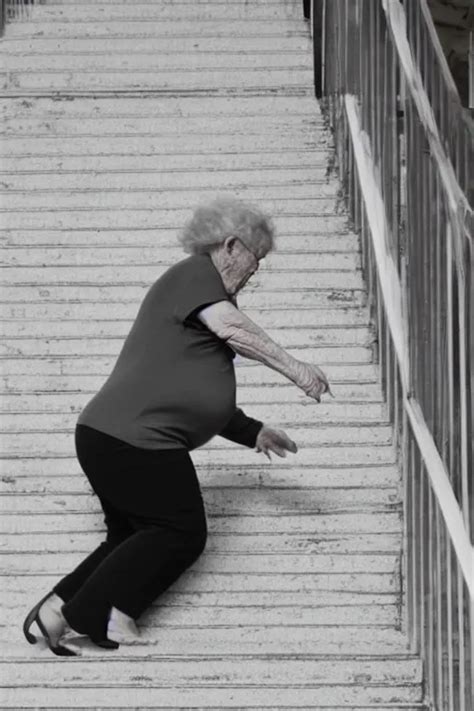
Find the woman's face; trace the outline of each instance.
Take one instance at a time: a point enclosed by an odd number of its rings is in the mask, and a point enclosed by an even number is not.
[[[238,238],[230,237],[226,242],[226,246],[229,258],[228,265],[228,277],[230,292],[228,293],[234,294],[238,293],[246,284],[250,278],[259,269],[259,260],[266,256],[263,254],[257,255]]]

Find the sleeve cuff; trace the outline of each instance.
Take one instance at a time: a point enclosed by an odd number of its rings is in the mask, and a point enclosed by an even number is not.
[[[223,430],[218,434],[221,436],[232,441],[250,448],[255,448],[257,436],[263,426],[263,422],[247,416],[242,409],[237,408],[234,414]]]

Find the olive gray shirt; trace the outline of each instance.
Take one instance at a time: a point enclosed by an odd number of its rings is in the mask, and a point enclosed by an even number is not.
[[[217,434],[253,447],[262,423],[246,416],[236,405],[236,385],[233,359],[236,353],[195,317],[196,312],[210,303],[229,299],[221,277],[208,254],[188,257],[169,268],[152,286],[146,294],[112,371],[104,385],[80,413],[77,423],[87,425],[138,447],[148,449],[193,449],[200,446]]]

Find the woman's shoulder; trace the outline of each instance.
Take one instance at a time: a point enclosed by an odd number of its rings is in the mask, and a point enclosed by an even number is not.
[[[168,269],[168,273],[173,274],[191,274],[194,272],[201,272],[214,266],[208,254],[198,254],[196,255],[190,255],[180,260],[174,264]]]

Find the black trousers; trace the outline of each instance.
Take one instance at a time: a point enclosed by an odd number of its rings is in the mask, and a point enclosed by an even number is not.
[[[74,629],[95,639],[106,637],[108,617],[112,606],[135,619],[199,557],[205,546],[207,535],[207,523],[201,491],[193,463],[187,449],[151,450],[139,448],[84,425],[77,425],[75,435],[76,452],[79,462],[103,508],[107,530],[106,540],[52,589],[66,602],[62,609],[67,621]]]

